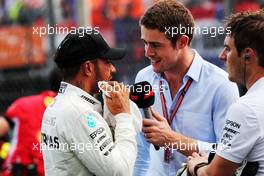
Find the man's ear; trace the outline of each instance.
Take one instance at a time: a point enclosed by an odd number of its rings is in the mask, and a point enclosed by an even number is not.
[[[89,77],[91,77],[94,73],[95,69],[94,64],[90,61],[85,61],[82,65],[82,70],[83,74]]]
[[[243,59],[247,62],[249,62],[249,63],[255,60],[255,53],[253,49],[251,48],[245,48],[242,52]]]
[[[178,45],[179,50],[180,49],[182,49],[187,46],[188,46],[189,41],[189,37],[186,35],[181,35],[177,41]]]

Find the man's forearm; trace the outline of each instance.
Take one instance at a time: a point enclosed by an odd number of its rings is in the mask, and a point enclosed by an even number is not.
[[[207,167],[209,166],[205,166],[200,168],[197,170],[197,176],[209,176],[208,172],[207,171]]]

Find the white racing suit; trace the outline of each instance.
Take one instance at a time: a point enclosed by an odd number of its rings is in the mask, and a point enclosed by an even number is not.
[[[123,113],[113,116],[108,109],[104,110],[105,120],[102,116],[102,110],[101,103],[93,97],[84,91],[68,83],[62,82],[58,95],[55,99],[54,103],[47,108],[44,114],[41,131],[42,139],[41,147],[43,153],[45,168],[45,175],[50,176],[86,176],[95,175],[97,176],[132,175],[137,152],[136,143],[136,134],[140,131],[142,118],[137,106],[131,102],[131,114]],[[106,121],[114,128],[114,140],[110,129]]]

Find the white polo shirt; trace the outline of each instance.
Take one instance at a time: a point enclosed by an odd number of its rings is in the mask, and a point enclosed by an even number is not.
[[[221,142],[216,153],[220,156],[230,161],[237,163],[242,163],[245,159],[249,162],[253,162],[258,161],[259,165],[257,176],[264,176],[264,77],[255,82],[252,86],[244,96],[240,98],[238,102],[232,105],[228,111],[225,125],[222,134]]]

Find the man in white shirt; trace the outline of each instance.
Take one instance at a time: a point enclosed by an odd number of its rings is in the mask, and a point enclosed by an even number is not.
[[[112,77],[112,73],[116,71],[115,67],[111,64],[109,60],[121,59],[126,52],[122,49],[111,49],[99,33],[94,31],[89,34],[86,31],[82,36],[78,34],[68,34],[58,48],[55,57],[55,61],[62,73],[63,79],[58,95],[55,99],[54,103],[47,108],[44,114],[41,133],[42,137],[42,145],[45,167],[45,175],[52,176],[71,176],[69,175],[81,176],[98,175],[96,176],[115,175],[132,175],[133,168],[136,157],[137,150],[136,145],[136,133],[139,132],[141,119],[140,112],[129,100],[129,93],[123,84],[115,82],[107,82],[119,91],[109,91],[111,98],[105,96],[105,107],[103,112],[101,103],[91,95],[98,92],[98,81],[110,81]],[[111,130],[107,122],[110,119],[115,125]],[[108,115],[102,115],[103,113]]]
[[[226,65],[230,80],[234,82],[243,84],[247,87],[248,91],[245,96],[241,97],[238,102],[233,104],[229,109],[226,116],[226,122],[222,132],[222,136],[216,152],[216,155],[210,164],[208,164],[207,158],[199,156],[197,153],[193,153],[189,158],[188,165],[190,173],[196,176],[210,176],[219,175],[232,176],[236,173],[238,173],[238,168],[245,163],[254,163],[249,173],[247,168],[245,168],[243,172],[248,173],[243,175],[255,175],[260,176],[264,175],[264,101],[263,103],[264,95],[264,35],[263,31],[264,27],[264,11],[258,11],[256,12],[243,12],[232,15],[227,22],[226,27],[231,30],[231,34],[226,36],[224,44],[224,48],[220,55],[220,59],[224,61]]]

